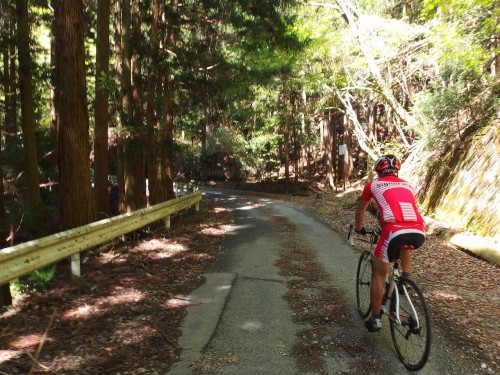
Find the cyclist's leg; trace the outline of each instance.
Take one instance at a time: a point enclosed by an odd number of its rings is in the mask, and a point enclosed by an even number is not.
[[[403,273],[411,273],[412,267],[411,268],[412,262],[412,255],[413,253],[411,249],[407,249],[405,248],[401,250],[400,255],[401,265]]]
[[[384,291],[384,286],[386,277],[391,265],[387,252],[387,246],[389,237],[391,232],[389,226],[384,225],[381,230],[378,242],[374,251],[373,264],[372,280],[370,293],[372,310],[372,319],[379,317]]]
[[[382,300],[384,292],[384,287],[386,276],[390,268],[391,264],[374,257],[373,262],[373,267],[371,288],[370,293],[372,309],[372,314],[379,315],[381,308]]]

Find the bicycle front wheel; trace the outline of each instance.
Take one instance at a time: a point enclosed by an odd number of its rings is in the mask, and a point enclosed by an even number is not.
[[[415,371],[419,370],[424,367],[429,357],[431,345],[431,321],[429,311],[423,293],[418,285],[413,280],[403,280],[395,291],[397,294],[399,288],[399,318],[402,324],[398,324],[396,320],[390,319],[390,326],[392,339],[398,356],[403,365],[410,370]],[[393,295],[391,306],[391,312],[396,315],[396,299]]]
[[[369,251],[364,251],[360,256],[357,270],[356,283],[356,290],[357,308],[359,314],[363,319],[367,317],[370,312],[371,308],[370,301],[370,290],[372,270],[372,257]]]

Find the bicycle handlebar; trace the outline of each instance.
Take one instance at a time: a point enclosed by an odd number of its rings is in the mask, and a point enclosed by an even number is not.
[[[347,238],[351,245],[354,246],[354,242],[353,235],[355,233],[363,235],[369,235],[376,236],[378,240],[378,236],[380,232],[380,231],[375,229],[369,230],[364,229],[364,227],[363,226],[364,231],[356,231],[353,224],[350,224],[348,235],[348,237]]]

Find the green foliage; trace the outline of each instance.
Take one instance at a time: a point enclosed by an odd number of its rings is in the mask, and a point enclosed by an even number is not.
[[[402,155],[404,155],[406,151],[406,149],[404,145],[396,139],[394,137],[385,140],[380,144],[379,148],[382,155],[386,154],[390,154],[394,155],[400,160],[402,160]]]
[[[284,123],[298,125],[302,120],[315,127],[328,111],[343,111],[343,105],[334,92],[344,92],[363,125],[368,123],[367,114],[371,108],[385,108],[373,122],[379,149],[385,153],[405,154],[399,138],[381,140],[383,132],[391,127],[389,134],[397,133],[392,125],[401,121],[385,93],[389,91],[402,108],[412,113],[416,121],[412,129],[406,128],[408,138],[415,136],[425,139],[429,147],[441,147],[460,132],[461,124],[485,116],[494,117],[499,100],[498,90],[488,87],[489,59],[500,50],[489,36],[500,33],[498,0],[447,0],[401,1],[361,0],[352,2],[364,15],[357,18],[358,27],[350,27],[334,2],[300,2],[293,0],[206,0],[200,1],[188,0],[183,3],[175,20],[176,42],[171,51],[148,51],[148,35],[151,19],[151,2],[144,3],[142,32],[145,38],[137,48],[143,68],[142,104],[147,105],[146,84],[150,72],[149,59],[153,57],[156,74],[164,74],[167,67],[175,85],[175,137],[182,140],[175,144],[175,172],[187,177],[242,178],[248,176],[263,178],[283,162],[279,157]],[[33,69],[41,181],[57,181],[51,158],[55,146],[50,131],[50,39],[52,15],[46,2],[31,2]],[[114,78],[114,72],[95,78],[96,1],[85,9],[88,97],[95,98],[95,87],[106,87],[110,92],[110,103],[123,95]],[[4,156],[6,176],[11,181],[16,177],[16,188],[22,192],[24,187],[22,146],[20,142]],[[22,198],[7,204],[11,222],[15,226],[23,220]],[[160,123],[164,112],[163,77],[159,75],[155,106]],[[296,134],[301,147],[318,144],[317,128],[306,134]],[[202,153],[199,143],[205,128],[208,132],[207,147]],[[53,196],[44,196],[44,202],[55,202]],[[307,103],[303,104],[302,93],[306,95]],[[380,76],[372,71],[375,64]],[[89,104],[90,118],[94,107]],[[128,131],[126,120],[122,131]],[[110,105],[110,111],[120,110]],[[110,113],[110,120],[118,117]]]
[[[243,137],[232,129],[228,129],[219,127],[210,134],[207,140],[207,148],[201,152],[200,158],[202,170],[202,175],[204,178],[217,179],[224,179],[239,180],[242,176],[242,165],[240,156],[243,148]]]
[[[243,146],[243,137],[236,132],[232,129],[228,129],[220,127],[212,132],[208,138],[206,154],[209,155],[218,154],[223,156],[227,156],[236,155],[242,150]]]
[[[11,281],[11,286],[15,295],[19,295],[46,290],[48,283],[54,278],[55,272],[55,265],[47,268],[36,271],[29,275],[25,277],[16,279]]]
[[[198,178],[201,174],[201,170],[199,161],[200,159],[200,154],[199,147],[190,145],[185,143],[175,143],[174,154],[174,170],[178,171],[178,177],[189,179],[194,179]]]
[[[464,79],[470,79],[472,74],[476,76],[482,74],[485,64],[489,57],[483,47],[478,43],[479,41],[475,35],[470,33],[465,33],[460,24],[447,24],[437,23],[432,26],[429,40],[433,47],[430,52],[432,57],[441,65],[443,79],[446,83]]]
[[[252,138],[246,142],[245,154],[244,161],[249,173],[258,179],[262,179],[266,173],[272,172],[276,167],[280,165],[280,161],[276,153],[278,149],[278,145],[282,137],[276,134],[262,134]]]
[[[466,102],[466,98],[462,95],[458,86],[444,87],[433,92],[423,92],[415,95],[415,104],[413,108],[413,113],[416,120],[417,128],[415,129],[426,142],[430,148],[435,147],[436,144],[450,138],[453,130],[452,126],[455,120],[454,116],[457,110]]]

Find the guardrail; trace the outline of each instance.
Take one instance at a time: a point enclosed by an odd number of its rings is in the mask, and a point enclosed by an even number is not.
[[[166,228],[170,228],[170,216],[175,213],[194,205],[197,212],[202,198],[200,190],[153,206],[95,222],[52,235],[6,248],[0,250],[0,286],[15,278],[23,276],[55,263],[71,255],[71,270],[73,275],[80,276],[80,252],[104,243],[121,235],[131,232],[158,220],[164,219]]]

